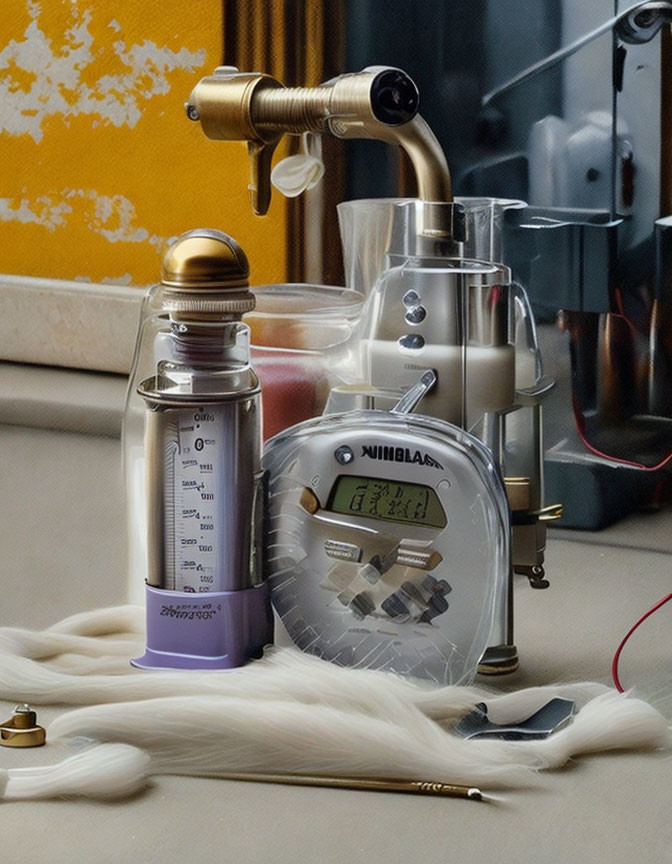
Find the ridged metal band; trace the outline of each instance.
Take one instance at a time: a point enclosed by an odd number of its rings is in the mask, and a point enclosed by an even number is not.
[[[214,299],[205,295],[184,294],[180,296],[166,297],[165,302],[165,309],[170,312],[217,313],[243,314],[254,309],[256,302],[254,295],[247,293],[236,295],[231,297]]]

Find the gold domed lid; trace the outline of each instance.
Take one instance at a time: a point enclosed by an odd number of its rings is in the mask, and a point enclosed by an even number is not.
[[[181,235],[165,254],[162,266],[162,283],[167,286],[189,289],[206,290],[210,288],[232,288],[247,287],[249,283],[249,265],[245,253],[235,240],[225,233],[210,229],[197,229]]]
[[[168,288],[167,305],[171,311],[199,311],[205,313],[221,313],[242,314],[254,308],[255,298],[249,290],[249,263],[243,250],[233,238],[223,232],[210,229],[196,229],[181,235],[171,246],[165,254],[162,265],[161,283]]]

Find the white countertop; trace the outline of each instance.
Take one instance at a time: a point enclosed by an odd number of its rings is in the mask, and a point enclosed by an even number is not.
[[[84,801],[5,803],[0,807],[3,859],[33,862],[177,862],[192,861],[293,862],[463,862],[538,863],[664,861],[669,860],[672,836],[668,753],[611,755],[581,758],[563,770],[540,775],[528,788],[507,794],[502,802],[490,805],[461,800],[171,777],[156,778],[145,793],[123,803],[106,804]],[[0,624],[41,628],[76,611],[125,601],[123,518],[119,441],[92,423],[89,434],[14,426],[0,427],[0,521],[2,533]],[[672,589],[672,510],[632,517],[600,534],[552,531],[546,562],[551,588],[535,592],[521,579],[516,592],[516,640],[521,658],[520,672],[494,683],[507,688],[586,678],[609,683],[611,656],[622,635],[641,613]],[[667,611],[638,638],[623,665],[624,682],[647,681],[655,664],[672,690],[672,645]],[[41,750],[19,751],[0,749],[0,766],[38,764],[60,757],[56,744]],[[117,404],[124,389],[112,378],[106,398]],[[39,715],[46,722],[63,709],[46,707]]]

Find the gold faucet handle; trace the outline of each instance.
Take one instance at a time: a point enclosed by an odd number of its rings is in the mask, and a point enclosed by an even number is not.
[[[219,67],[212,76],[204,77],[195,87],[186,106],[187,116],[193,121],[199,121],[206,136],[214,140],[247,141],[250,159],[251,177],[249,186],[254,212],[258,215],[265,215],[270,204],[271,194],[270,172],[272,156],[284,130],[266,127],[256,122],[253,106],[260,93],[267,90],[284,90],[283,85],[272,77],[261,73],[241,73],[234,67]]]
[[[250,179],[249,188],[253,210],[256,215],[265,215],[269,209],[271,197],[271,172],[272,158],[279,139],[269,142],[256,140],[248,142],[248,149],[250,160]]]
[[[11,718],[0,724],[0,745],[8,747],[32,747],[44,745],[46,741],[46,730],[37,724],[37,716],[27,703],[16,707]]]

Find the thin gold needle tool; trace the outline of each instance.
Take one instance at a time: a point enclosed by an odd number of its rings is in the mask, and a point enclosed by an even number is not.
[[[353,778],[330,776],[291,774],[227,773],[222,779],[255,782],[361,790],[421,794],[463,798],[479,801],[487,800],[480,788],[437,782],[405,780]]]

